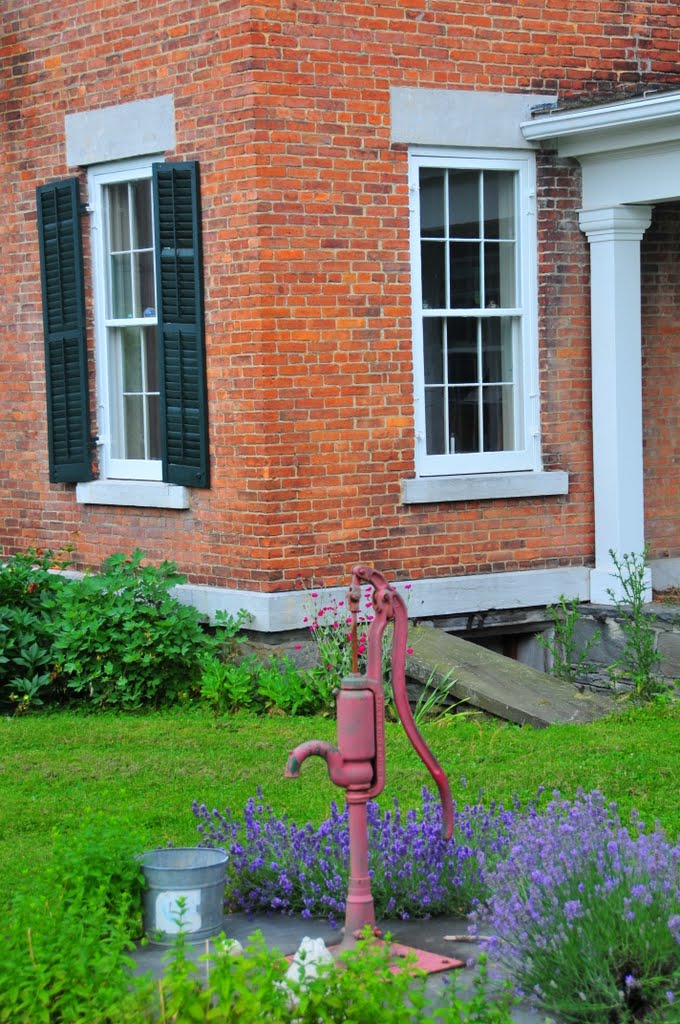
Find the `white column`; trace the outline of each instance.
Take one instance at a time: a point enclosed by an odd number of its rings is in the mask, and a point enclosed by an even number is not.
[[[613,575],[614,569],[610,549],[620,558],[625,553],[642,553],[644,546],[641,361],[640,266],[640,241],[651,220],[651,207],[640,205],[580,211],[579,221],[590,242],[591,274],[592,414],[594,480],[595,567],[591,572],[590,600],[595,603],[612,604],[608,589],[622,598],[620,585]],[[651,589],[651,573],[647,583]]]

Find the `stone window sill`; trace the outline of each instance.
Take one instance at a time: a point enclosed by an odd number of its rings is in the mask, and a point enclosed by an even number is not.
[[[96,480],[89,482],[76,484],[76,498],[79,503],[89,504],[176,509],[189,509],[189,488],[157,481],[103,480]]]
[[[564,495],[568,493],[568,473],[562,471],[520,472],[485,474],[474,474],[444,477],[425,477],[402,480],[402,504],[468,501],[502,498],[518,498],[555,495]]]

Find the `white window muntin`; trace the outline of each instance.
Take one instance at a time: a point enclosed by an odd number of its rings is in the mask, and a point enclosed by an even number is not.
[[[409,184],[411,223],[411,249],[416,444],[416,471],[419,476],[447,475],[539,469],[536,316],[536,232],[534,207],[535,189],[535,167],[533,154],[429,148],[413,148],[409,155]],[[420,173],[423,168],[444,170],[495,171],[514,172],[516,185],[515,196],[516,254],[513,277],[515,305],[487,308],[473,305],[462,307],[447,305],[436,309],[423,301],[421,277],[421,236]],[[433,389],[427,385],[424,352],[424,320],[439,320],[443,323],[456,318],[467,318],[476,323],[476,345],[485,321],[500,320],[505,326],[505,358],[514,366],[511,393],[507,399],[507,407],[512,409],[513,448],[501,451],[428,453],[426,442],[428,405]],[[483,275],[483,259],[479,270]]]
[[[154,302],[143,306],[137,293],[134,273],[131,284],[131,308],[124,317],[114,315],[122,311],[115,308],[111,289],[113,277],[108,266],[113,252],[108,230],[107,190],[110,186],[152,180],[152,162],[163,160],[162,156],[92,167],[87,175],[92,216],[94,308],[95,312],[95,349],[100,455],[100,478],[105,479],[162,480],[162,463],[159,457],[146,457],[157,450],[156,430],[150,428],[148,406],[156,399],[149,396],[149,372],[154,373],[147,355],[151,341],[147,336],[151,331],[154,335],[158,320]],[[143,457],[123,457],[125,445],[126,403],[136,406],[140,433],[139,442],[134,453]],[[129,385],[130,370],[126,374],[123,359],[124,347],[134,346],[135,334],[138,340],[138,358],[132,357],[133,364],[138,363],[143,384],[138,388]],[[149,253],[148,244],[133,253],[134,245],[131,239],[130,260],[138,258],[137,252]]]

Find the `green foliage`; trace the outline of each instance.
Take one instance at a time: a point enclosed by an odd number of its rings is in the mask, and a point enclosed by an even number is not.
[[[200,652],[208,646],[210,639],[201,627],[198,614],[193,608],[181,604],[169,594],[170,588],[183,580],[174,563],[164,562],[159,568],[142,565],[143,552],[137,550],[129,558],[120,554],[107,558],[99,575],[88,575],[64,589],[61,595],[59,613],[54,625],[54,648],[57,672],[64,681],[68,693],[83,696],[94,706],[120,707],[129,710],[148,704],[159,706],[172,703],[189,695],[198,675]]]
[[[547,637],[542,634],[537,635],[538,642],[551,654],[553,660],[552,673],[558,677],[574,683],[581,672],[588,668],[588,656],[591,649],[600,639],[600,631],[596,630],[581,650],[575,639],[576,624],[580,621],[579,598],[568,599],[560,594],[558,606],[548,606],[546,610],[553,624],[553,635]]]
[[[239,662],[225,662],[212,655],[203,660],[203,667],[200,683],[201,699],[218,715],[231,714],[240,711],[248,711],[258,714],[312,715],[327,708],[329,697],[325,687],[326,677],[311,673],[302,673],[288,657],[277,659],[272,656],[266,663],[250,655]]]
[[[620,616],[620,626],[625,638],[625,645],[621,656],[610,670],[613,681],[628,680],[632,683],[634,699],[643,702],[653,700],[667,692],[669,686],[655,674],[662,658],[656,647],[656,637],[652,626],[656,616],[644,610],[646,591],[645,571],[648,547],[641,554],[628,553],[619,558],[613,550],[609,552],[616,570],[616,574],[624,597],[619,598],[613,590],[607,590]]]
[[[19,713],[40,704],[52,688],[53,678],[52,673],[53,661],[51,625],[55,603],[65,583],[64,578],[52,570],[64,567],[68,563],[56,559],[52,551],[39,552],[35,548],[13,555],[0,564],[0,705],[11,701]]]
[[[0,1023],[7,1024],[61,1024],[67,1022],[120,1024],[151,1020],[144,1007],[149,997],[147,983],[131,984],[127,952],[140,927],[141,872],[133,857],[136,848],[129,822],[117,822],[102,814],[86,820],[80,832],[69,838],[57,837],[52,861],[46,870],[13,897],[0,929],[3,956],[0,960]]]
[[[299,978],[285,976],[289,963],[276,951],[268,951],[259,932],[255,932],[242,956],[233,956],[218,940],[215,951],[201,958],[207,965],[208,984],[201,986],[198,966],[188,959],[182,935],[178,938],[169,954],[165,975],[159,987],[159,1018],[163,1024],[173,1021],[213,1021],[217,1024],[250,1023],[261,1020],[307,1024],[342,1024],[379,1021],[385,1024],[419,1023],[430,1019],[445,1024],[511,1024],[510,1008],[516,1001],[505,986],[499,993],[489,995],[486,962],[482,956],[470,998],[460,998],[453,978],[441,1004],[435,1007],[425,991],[426,975],[414,967],[412,959],[400,960],[397,972],[387,943],[377,943],[365,932],[354,949],[341,953],[336,964],[319,965],[318,972],[306,971],[302,961]]]

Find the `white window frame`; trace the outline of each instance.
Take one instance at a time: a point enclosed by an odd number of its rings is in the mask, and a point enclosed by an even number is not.
[[[105,189],[109,185],[152,178],[152,163],[165,160],[162,155],[93,166],[88,170],[88,189],[91,217],[94,316],[95,358],[98,416],[99,481],[111,480],[157,482],[162,481],[162,460],[121,459],[112,457],[112,443],[115,429],[119,426],[112,400],[112,383],[117,371],[110,359],[109,330],[111,326],[149,326],[149,318],[116,321],[108,318],[107,273],[106,269],[107,253]]]
[[[416,477],[432,477],[529,472],[540,471],[537,318],[537,238],[535,205],[536,183],[535,160],[533,153],[526,151],[432,147],[412,147],[409,151],[409,177],[415,424],[416,435],[415,464]],[[426,450],[425,399],[425,379],[423,355],[419,181],[419,172],[422,167],[475,170],[510,171],[516,173],[517,189],[516,201],[517,249],[516,269],[518,306],[511,310],[503,309],[502,316],[515,318],[514,340],[516,419],[519,434],[517,447],[512,451],[429,455]],[[485,313],[478,309],[455,309],[446,315],[479,317]]]

